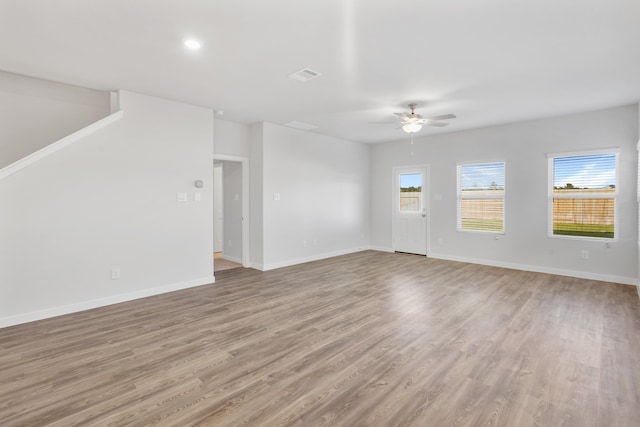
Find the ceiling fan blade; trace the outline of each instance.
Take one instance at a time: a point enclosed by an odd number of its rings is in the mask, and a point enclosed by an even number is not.
[[[443,115],[426,118],[429,120],[443,120],[456,118],[457,117],[453,114],[447,114]]]
[[[409,114],[405,113],[394,113],[392,114],[402,119],[404,118]]]
[[[440,127],[444,127],[448,125],[448,123],[442,122],[431,122],[426,124],[429,126]]]

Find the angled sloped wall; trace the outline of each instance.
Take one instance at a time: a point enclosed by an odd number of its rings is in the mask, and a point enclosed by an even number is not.
[[[212,198],[213,154],[213,112],[207,109],[122,91],[120,97],[123,118],[69,146],[1,180],[0,189],[0,326],[10,325],[187,287],[213,282],[211,255],[213,248]],[[111,280],[112,267],[120,270],[121,279]],[[204,181],[204,188],[196,190],[193,182],[199,179]],[[177,193],[186,193],[187,201],[177,201]],[[201,192],[201,201],[195,201],[195,190]]]
[[[110,92],[90,89],[0,71],[0,169],[80,129],[109,115],[110,111]]]

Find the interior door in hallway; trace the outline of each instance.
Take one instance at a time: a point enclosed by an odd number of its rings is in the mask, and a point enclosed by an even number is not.
[[[398,167],[393,170],[394,179],[392,229],[392,244],[393,251],[427,255],[427,216],[428,212],[427,199],[427,169],[425,165],[421,167]]]

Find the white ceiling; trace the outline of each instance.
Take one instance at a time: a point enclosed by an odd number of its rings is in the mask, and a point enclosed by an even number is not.
[[[392,125],[374,125],[367,122],[393,120],[391,113],[405,110],[410,100],[420,103],[417,112],[426,116],[454,113],[458,116],[447,128],[423,128],[419,136],[635,103],[640,100],[640,0],[199,0],[0,0],[0,69],[97,89],[123,89],[177,100],[225,111],[224,119],[247,123],[265,121],[280,124],[297,121],[319,126],[315,132],[360,142],[376,142],[401,139],[406,136]],[[321,77],[303,84],[287,76],[305,66],[321,73]],[[204,45],[199,52],[186,51],[182,43],[187,36],[196,36]]]

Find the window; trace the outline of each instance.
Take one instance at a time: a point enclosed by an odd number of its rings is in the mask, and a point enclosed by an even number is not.
[[[457,165],[457,230],[462,231],[475,231],[504,233],[505,167],[505,162],[497,163],[471,164]]]
[[[567,236],[581,238],[597,238],[614,239],[616,235],[616,201],[618,193],[617,178],[618,152],[610,150],[586,153],[576,153],[549,155],[549,237]]]
[[[400,174],[400,188],[399,199],[400,212],[420,212],[422,208],[422,173],[414,173],[412,174]]]

